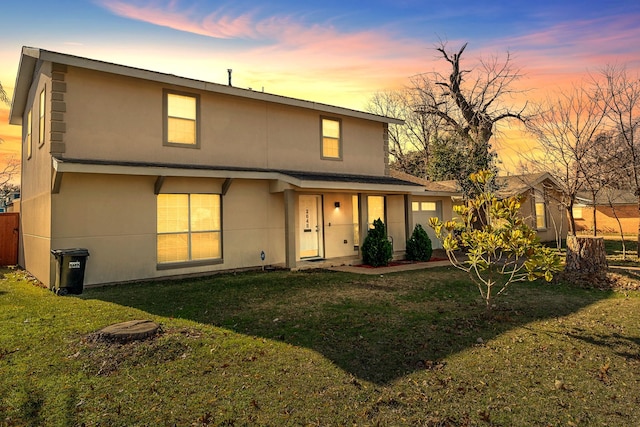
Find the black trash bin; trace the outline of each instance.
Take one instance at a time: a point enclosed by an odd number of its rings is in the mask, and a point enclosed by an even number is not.
[[[83,290],[84,274],[87,258],[89,254],[88,250],[83,248],[75,248],[71,249],[55,249],[50,252],[55,256],[58,263],[58,268],[56,272],[56,280],[51,289],[58,295],[75,294],[81,294]]]

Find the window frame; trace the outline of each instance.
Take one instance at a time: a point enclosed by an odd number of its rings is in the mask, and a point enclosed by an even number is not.
[[[224,263],[223,238],[223,198],[221,194],[213,193],[159,193],[156,198],[156,252],[155,256],[156,260],[156,270],[162,270],[220,264]],[[187,244],[188,256],[192,258],[192,235],[204,233],[204,232],[219,233],[219,257],[193,260],[161,262],[158,261],[158,237],[162,235],[168,235],[187,234],[188,238]],[[183,231],[159,232],[157,223],[158,219],[158,197],[164,195],[187,195],[187,209],[188,219],[187,217],[188,231]],[[192,230],[191,205],[191,195],[207,195],[218,196],[219,202],[219,230]]]
[[[43,146],[45,142],[45,137],[46,115],[46,93],[45,91],[46,87],[44,87],[40,93],[39,100],[39,127],[38,146],[39,148]]]
[[[536,200],[534,204],[536,230],[545,230],[548,228],[547,225],[547,207],[545,202]],[[538,210],[538,206],[542,206],[542,213],[543,214],[539,215]],[[538,225],[539,219],[542,219],[543,223],[542,227]]]
[[[343,158],[343,134],[342,119],[340,118],[325,116],[320,116],[320,155],[322,160],[326,160],[341,161]],[[325,146],[324,142],[325,138],[324,131],[324,121],[332,121],[338,123],[339,134],[337,139],[338,147],[338,157],[330,156],[325,156]],[[329,138],[336,139],[331,137]]]
[[[25,140],[27,157],[27,160],[31,158],[32,156],[32,109],[30,109],[27,114],[27,124]]]
[[[200,136],[201,113],[200,102],[200,95],[195,93],[181,91],[168,89],[163,89],[163,146],[199,149],[201,145]],[[170,95],[174,95],[186,97],[190,97],[195,99],[196,112],[195,125],[195,143],[173,142],[169,142],[169,114],[168,116],[169,99]]]
[[[371,194],[367,196],[367,229],[373,229],[373,222],[377,219],[381,219],[386,228],[387,226],[387,197],[384,195]],[[373,218],[371,210],[371,204],[370,202],[372,198],[382,198],[382,209],[383,217]]]

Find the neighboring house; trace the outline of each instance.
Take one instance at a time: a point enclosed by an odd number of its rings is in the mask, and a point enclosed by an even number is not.
[[[621,227],[624,234],[637,234],[639,221],[638,206],[638,197],[634,194],[633,190],[623,190],[603,189],[596,196],[595,204],[592,195],[588,192],[582,192],[578,194],[577,201],[573,208],[573,215],[575,220],[577,232],[588,233],[593,233],[594,225],[594,208],[596,216],[595,220],[598,234],[619,234]]]
[[[403,124],[400,120],[342,108],[139,69],[33,48],[23,48],[10,115],[10,123],[23,126],[20,264],[47,286],[55,280],[56,260],[50,253],[51,249],[85,248],[89,251],[84,284],[89,285],[198,274],[271,265],[297,268],[307,260],[345,258],[356,260],[369,224],[379,217],[386,223],[397,256],[402,256],[411,224],[406,207],[412,205],[412,193],[422,190],[416,184],[391,177],[388,168],[388,123]]]
[[[541,242],[549,242],[566,238],[568,227],[566,211],[562,203],[563,199],[562,186],[547,172],[530,174],[503,176],[495,178],[499,189],[496,196],[503,198],[519,195],[524,197],[520,209],[521,215],[536,232]]]
[[[566,213],[561,202],[563,194],[559,183],[548,173],[531,174],[495,177],[498,188],[496,195],[499,199],[517,195],[523,196],[520,213],[530,227],[534,229],[542,242],[553,241],[559,238],[565,238],[567,233],[567,224]],[[462,196],[455,180],[431,182],[415,178],[413,182],[422,183],[424,190],[424,196],[418,196],[414,191],[412,199],[414,201],[413,218],[414,223],[424,224],[430,216],[434,216],[433,211],[423,212],[417,209],[416,201],[421,200],[437,204],[424,204],[426,208],[442,206],[442,210],[438,213],[444,221],[451,219],[457,216],[453,211],[453,205],[463,203]],[[396,176],[400,177],[399,173],[394,172]],[[410,179],[403,175],[402,179]]]
[[[4,194],[3,197],[0,197],[0,213],[9,212],[16,212],[20,210],[16,208],[15,203],[19,203],[20,195],[20,189],[14,190]]]

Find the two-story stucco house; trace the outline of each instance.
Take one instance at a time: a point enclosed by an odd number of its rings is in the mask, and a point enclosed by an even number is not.
[[[86,285],[109,283],[273,265],[295,268],[306,260],[357,257],[369,223],[380,216],[386,224],[396,252],[401,255],[412,227],[411,194],[418,185],[388,175],[387,126],[400,120],[337,107],[170,75],[34,48],[23,48],[10,115],[10,123],[22,126],[23,134],[20,264],[47,286],[55,280],[56,261],[50,250],[81,247],[90,250],[84,279]]]

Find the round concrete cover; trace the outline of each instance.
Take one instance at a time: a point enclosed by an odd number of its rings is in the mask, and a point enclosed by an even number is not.
[[[151,336],[157,333],[160,328],[158,324],[149,320],[134,320],[115,324],[105,327],[97,333],[104,338],[121,341],[140,340]]]

